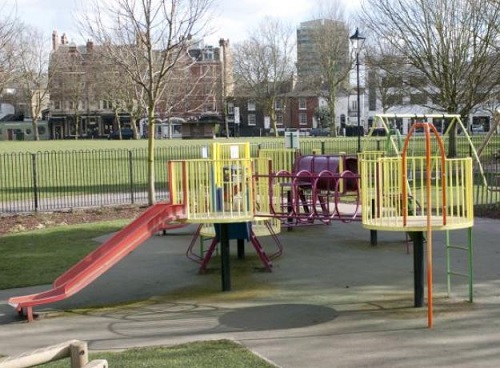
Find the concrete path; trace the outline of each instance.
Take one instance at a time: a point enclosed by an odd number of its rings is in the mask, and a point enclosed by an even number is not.
[[[411,251],[407,254],[403,233],[382,232],[378,234],[379,245],[373,248],[369,243],[369,232],[356,223],[297,228],[279,235],[285,249],[282,257],[275,260],[273,273],[265,273],[249,244],[245,261],[231,257],[232,292],[221,293],[219,259],[214,259],[207,274],[198,275],[196,264],[188,260],[184,254],[194,231],[192,226],[174,231],[168,236],[155,236],[90,286],[72,298],[43,309],[35,309],[43,318],[32,323],[18,320],[14,310],[6,304],[8,297],[43,290],[48,286],[0,291],[0,354],[12,355],[71,339],[88,340],[90,350],[117,350],[133,347],[174,344],[207,339],[234,339],[281,367],[291,368],[300,367],[385,367],[500,367],[500,220],[477,219],[474,231],[474,274],[475,280],[474,303],[468,303],[466,279],[454,278],[451,298],[446,297],[446,261],[444,249],[444,233],[434,232],[434,328],[427,329],[427,308],[413,308],[413,261]],[[466,270],[466,255],[458,253],[451,257],[454,269]],[[466,231],[451,232],[454,244],[465,245]],[[112,308],[81,309],[109,304],[120,304]],[[272,246],[269,238],[261,238],[268,249]]]

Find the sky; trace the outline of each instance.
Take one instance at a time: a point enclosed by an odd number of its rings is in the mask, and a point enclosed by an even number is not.
[[[259,22],[267,16],[281,19],[297,28],[301,22],[313,19],[315,2],[311,0],[215,0],[217,7],[214,11],[215,17],[213,25],[215,29],[212,35],[206,39],[206,44],[217,44],[220,38],[229,39],[231,43],[238,43],[247,38],[249,30],[254,29]],[[78,45],[84,42],[76,28],[73,24],[78,16],[78,11],[81,7],[82,0],[0,0],[0,4],[5,2],[9,8],[17,5],[17,14],[23,21],[40,29],[50,38],[53,30],[57,30],[59,35],[66,33],[70,42],[74,40]],[[347,5],[347,9],[357,9],[361,0],[344,0]]]

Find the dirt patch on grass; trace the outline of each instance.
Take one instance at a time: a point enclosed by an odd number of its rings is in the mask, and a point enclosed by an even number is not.
[[[142,206],[121,206],[119,207],[105,207],[89,209],[78,209],[67,211],[45,213],[6,215],[0,216],[0,236],[5,234],[28,231],[50,227],[61,226],[83,223],[89,223],[114,220],[119,219],[133,219],[145,211],[146,207]],[[484,205],[475,207],[475,215],[478,217],[483,217],[496,219],[500,219],[500,204],[493,205]]]
[[[132,219],[144,212],[146,208],[143,206],[121,206],[119,207],[106,207],[87,209],[77,209],[66,211],[62,211],[46,213],[20,214],[12,215],[4,215],[0,216],[0,236],[5,234],[22,232],[58,226],[64,226],[83,223],[91,223],[121,219]]]

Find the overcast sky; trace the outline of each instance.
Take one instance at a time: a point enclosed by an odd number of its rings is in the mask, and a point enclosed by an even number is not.
[[[211,37],[205,41],[209,44],[217,44],[220,38],[229,39],[231,43],[239,42],[247,38],[248,31],[254,28],[259,21],[268,16],[281,18],[296,28],[302,22],[312,19],[314,13],[313,8],[315,2],[311,0],[217,0],[218,7],[215,11],[217,16],[214,23],[216,29]],[[72,25],[82,0],[5,0],[8,6],[16,4],[19,17],[25,22],[39,28],[50,37],[53,30],[57,30],[59,35],[66,33],[70,41],[81,43],[80,36],[76,28]],[[344,0],[351,7],[357,7],[360,0]]]

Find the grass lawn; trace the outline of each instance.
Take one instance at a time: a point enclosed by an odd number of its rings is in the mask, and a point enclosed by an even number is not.
[[[32,200],[35,195],[34,187],[36,182],[36,195],[40,198],[48,198],[65,195],[87,195],[95,193],[127,193],[131,191],[146,191],[148,179],[147,159],[148,141],[143,139],[122,141],[110,140],[63,140],[30,142],[24,141],[8,141],[0,143],[0,166],[4,175],[0,175],[0,201]],[[256,157],[257,147],[273,149],[283,148],[285,144],[285,137],[243,137],[241,138],[198,140],[185,140],[179,139],[155,141],[155,168],[157,189],[166,188],[167,175],[166,164],[167,160],[201,158],[202,147],[210,146],[214,143],[250,142],[252,155]],[[323,152],[327,154],[337,154],[342,151],[353,155],[356,151],[356,137],[341,137],[337,138],[323,137],[300,137],[301,153]],[[364,152],[383,148],[384,137],[362,138]],[[469,146],[462,136],[458,145],[459,156],[469,155]],[[414,154],[421,153],[423,145],[423,139],[416,139],[415,144],[410,147],[410,152]],[[498,147],[500,139],[491,142],[491,147]],[[479,145],[479,140],[475,137],[474,143]]]
[[[109,367],[132,368],[222,368],[228,367],[233,368],[270,368],[275,366],[254,354],[238,343],[227,340],[199,342],[178,345],[170,347],[157,347],[151,348],[131,349],[118,353],[112,353],[106,352],[89,354],[89,360],[98,359],[107,359]],[[65,368],[69,366],[68,360],[51,363],[43,366],[45,368]]]
[[[5,289],[45,284],[50,284],[62,273],[89,253],[99,245],[93,238],[119,230],[131,220],[117,220],[113,221],[67,226],[59,226],[40,230],[3,235],[0,244],[0,289]]]

